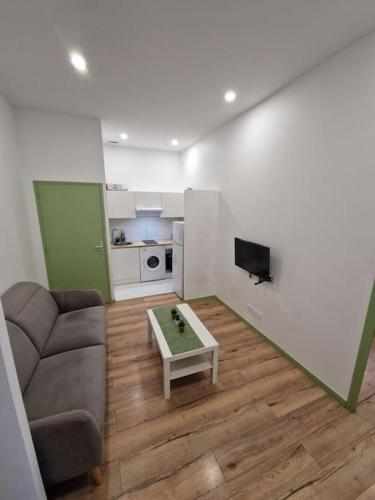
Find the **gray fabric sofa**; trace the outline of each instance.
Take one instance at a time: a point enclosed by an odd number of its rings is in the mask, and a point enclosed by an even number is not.
[[[100,292],[93,290],[50,292],[36,283],[22,282],[10,288],[1,298],[21,389],[44,484],[53,484],[87,472],[101,464],[102,438],[105,408],[105,376],[106,354],[105,310]]]

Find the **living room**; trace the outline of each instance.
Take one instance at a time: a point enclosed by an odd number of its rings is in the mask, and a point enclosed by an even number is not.
[[[79,498],[374,498],[375,373],[372,368],[375,315],[375,235],[373,229],[375,171],[372,150],[375,110],[374,5],[369,1],[283,2],[213,2],[177,4],[168,0],[97,4],[81,1],[67,4],[3,1],[0,23],[0,116],[1,332],[0,480],[4,499]],[[177,293],[164,274],[142,282],[140,269],[116,284],[111,254],[133,250],[141,267],[140,248],[163,252],[174,243],[173,222],[184,222],[182,293]],[[126,200],[119,215],[110,217],[111,195]],[[123,248],[115,248],[116,238],[124,231]],[[173,208],[168,208],[166,194],[173,195]],[[84,254],[86,242],[95,253]]]

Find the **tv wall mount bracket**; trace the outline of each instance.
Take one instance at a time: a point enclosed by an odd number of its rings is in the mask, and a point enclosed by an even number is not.
[[[269,274],[271,275],[263,276],[259,276],[255,275],[258,277],[258,281],[254,283],[254,285],[258,285],[262,283],[267,282],[272,283],[273,281],[273,275]],[[250,272],[249,274],[249,279],[253,278],[252,277],[252,275]]]

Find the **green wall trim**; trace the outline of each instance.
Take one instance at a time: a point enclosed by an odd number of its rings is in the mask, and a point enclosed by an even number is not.
[[[209,295],[209,296],[196,297],[192,299],[188,299],[184,301],[188,303],[204,300],[213,299],[213,298],[219,300],[217,296],[213,295]]]
[[[214,298],[224,305],[226,307],[237,317],[242,321],[258,335],[261,339],[269,344],[276,350],[285,358],[294,365],[298,368],[315,383],[320,386],[324,390],[332,397],[337,400],[339,404],[346,408],[350,409],[347,401],[339,395],[331,388],[312,373],[306,368],[297,361],[291,356],[283,349],[271,340],[237,312],[216,295],[205,297],[189,300],[186,302],[192,302],[196,300],[200,300],[205,299]]]
[[[104,191],[104,183],[97,183],[99,187],[100,197],[101,211],[101,215],[103,227],[103,240],[104,250],[106,258],[105,259],[105,263],[107,275],[107,287],[108,299],[106,303],[111,304],[109,303],[115,302],[113,295],[113,289],[111,279],[111,271],[109,263],[109,252],[107,236],[107,228],[106,211],[104,197],[105,196]]]
[[[361,387],[367,364],[369,355],[372,345],[375,332],[375,281],[374,281],[371,295],[360,343],[357,355],[355,367],[353,373],[351,385],[349,393],[347,406],[351,411],[355,411],[357,405]]]

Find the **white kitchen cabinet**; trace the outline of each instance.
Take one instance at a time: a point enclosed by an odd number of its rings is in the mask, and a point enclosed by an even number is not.
[[[108,215],[109,219],[115,219],[136,218],[136,213],[135,209],[136,207],[136,197],[134,192],[126,191],[107,191]]]
[[[117,249],[111,249],[112,277],[114,285],[136,283],[140,282],[140,257],[139,248],[121,248]]]
[[[162,206],[163,210],[160,217],[169,218],[177,218],[184,217],[184,193],[162,193]]]
[[[151,210],[157,208],[161,208],[162,204],[162,194],[159,192],[135,192],[136,202],[136,210]]]

